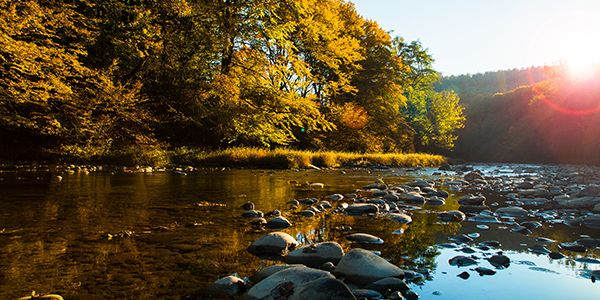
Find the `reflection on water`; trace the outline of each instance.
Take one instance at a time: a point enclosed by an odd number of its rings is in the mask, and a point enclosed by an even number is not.
[[[478,229],[475,223],[449,224],[438,221],[436,212],[457,209],[456,199],[471,191],[461,192],[445,188],[452,195],[443,206],[412,211],[412,224],[399,224],[385,218],[369,218],[326,213],[308,219],[291,213],[290,200],[313,197],[321,199],[335,193],[346,194],[382,178],[389,184],[398,185],[420,178],[436,180],[438,188],[442,179],[452,177],[453,173],[432,176],[433,170],[424,170],[419,173],[407,173],[400,170],[379,171],[349,170],[343,175],[338,170],[316,171],[278,171],[272,174],[255,170],[197,170],[184,176],[168,172],[156,173],[116,173],[102,172],[63,174],[61,180],[47,170],[32,172],[0,172],[0,230],[5,229],[0,235],[0,299],[13,299],[30,294],[33,289],[39,293],[58,293],[69,299],[181,299],[221,277],[235,273],[247,277],[266,266],[282,263],[255,258],[244,249],[270,230],[262,231],[249,225],[249,220],[241,217],[243,202],[252,201],[260,211],[280,210],[294,225],[283,231],[295,237],[302,244],[337,240],[346,252],[355,246],[381,252],[381,256],[406,270],[421,271],[427,280],[410,283],[423,299],[493,299],[543,297],[548,299],[565,298],[592,299],[600,290],[600,283],[593,284],[588,271],[598,269],[595,265],[575,262],[579,256],[598,257],[598,249],[582,254],[566,252],[568,259],[555,260],[528,252],[527,248],[534,244],[537,235],[563,242],[571,242],[583,234],[600,238],[597,230],[582,228],[575,229],[559,224],[536,229],[533,236],[510,233],[503,224],[487,224],[489,229]],[[459,233],[480,233],[476,241],[499,240],[503,249],[477,250],[480,266],[491,267],[485,258],[501,250],[513,261],[508,269],[500,270],[493,276],[479,276],[468,267],[449,266],[448,259],[465,253],[434,246]],[[358,232],[370,233],[384,239],[384,245],[359,245],[348,242],[344,236]],[[490,201],[504,202],[502,196],[483,191]],[[468,270],[472,275],[467,281],[455,275]],[[324,187],[305,185],[306,181],[325,183]],[[504,166],[489,173],[511,173]],[[344,226],[353,228],[350,232],[334,229]],[[549,250],[558,250],[556,244],[545,244]],[[220,204],[197,206],[198,202]],[[403,234],[395,234],[401,228]]]

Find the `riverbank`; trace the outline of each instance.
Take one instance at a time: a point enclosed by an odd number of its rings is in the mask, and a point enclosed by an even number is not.
[[[129,166],[146,166],[161,167],[178,165],[230,167],[267,168],[273,169],[324,168],[344,166],[348,167],[354,166],[371,167],[437,167],[444,163],[451,162],[448,158],[438,155],[419,153],[357,153],[326,151],[307,151],[287,149],[266,149],[246,147],[237,147],[220,150],[206,150],[183,147],[170,150],[156,149],[134,149],[126,151],[115,151],[91,158],[83,163],[94,163]]]

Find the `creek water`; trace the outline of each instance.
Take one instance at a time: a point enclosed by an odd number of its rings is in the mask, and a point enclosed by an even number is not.
[[[0,299],[16,299],[34,292],[60,294],[66,299],[195,299],[194,291],[227,275],[247,277],[264,268],[282,262],[260,259],[247,252],[246,248],[263,235],[274,230],[254,227],[242,216],[244,203],[251,200],[261,212],[279,209],[294,226],[280,231],[293,235],[301,245],[336,240],[346,251],[358,247],[375,251],[390,262],[423,275],[408,284],[423,299],[599,299],[600,282],[594,283],[591,271],[600,269],[600,264],[580,263],[575,260],[580,257],[599,258],[599,249],[578,253],[558,249],[557,244],[577,240],[581,235],[600,239],[600,230],[584,227],[572,228],[563,224],[546,222],[527,236],[509,231],[516,226],[500,223],[442,223],[437,217],[437,212],[458,209],[457,199],[466,194],[477,192],[487,196],[487,202],[506,206],[506,193],[489,190],[455,190],[443,185],[444,180],[461,177],[453,172],[439,172],[435,169],[408,170],[402,169],[369,170],[363,169],[295,170],[247,170],[199,169],[183,175],[172,172],[82,172],[59,174],[48,169],[38,168],[34,170],[0,171]],[[409,211],[413,220],[410,224],[398,224],[386,218],[361,217],[325,212],[309,218],[293,214],[296,210],[287,203],[292,199],[313,198],[328,200],[327,195],[352,193],[381,178],[389,185],[397,186],[420,179],[436,181],[436,189],[448,191],[450,195],[443,206],[425,206]],[[510,267],[480,277],[473,269],[478,266],[460,267],[451,266],[448,260],[457,255],[474,255],[479,258],[479,266],[494,269],[485,259],[500,250],[511,259]],[[461,234],[480,234],[471,245],[477,251],[472,254],[437,246],[449,242],[449,237]],[[568,255],[558,261],[528,250],[540,236],[552,239],[557,243],[545,243],[546,248]],[[376,235],[385,241],[380,246],[351,243],[343,237],[358,232]],[[478,166],[486,172],[518,177],[523,175],[512,165],[497,166]],[[500,249],[481,250],[474,247],[478,241],[496,240],[502,244]],[[456,276],[465,271],[471,275],[467,280]],[[348,199],[330,202],[334,207],[341,202],[353,203]],[[323,187],[305,184],[310,182],[324,183]],[[341,227],[352,227],[351,231],[337,230]],[[364,199],[372,196],[367,192],[361,192]]]

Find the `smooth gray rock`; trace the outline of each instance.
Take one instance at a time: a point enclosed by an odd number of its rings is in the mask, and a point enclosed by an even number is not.
[[[453,257],[449,260],[449,264],[453,266],[467,266],[477,264],[479,263],[474,259],[470,257],[466,256],[462,256],[461,255]]]
[[[588,215],[590,216],[586,216],[583,220],[583,224],[587,227],[594,229],[600,229],[600,215]]]
[[[352,241],[363,244],[383,244],[384,242],[382,239],[376,236],[364,233],[357,233],[346,236],[346,240]]]
[[[304,265],[296,264],[292,264],[288,265],[274,265],[266,268],[256,273],[249,277],[249,280],[254,284],[256,284],[266,278],[282,270],[293,267],[301,267]]]
[[[299,244],[295,239],[288,234],[283,232],[274,232],[266,235],[260,238],[249,246],[247,249],[247,251],[254,255],[261,257],[268,256],[284,256],[290,251],[296,248]]]
[[[264,279],[255,285],[243,295],[243,299],[248,300],[253,300],[274,299],[270,296],[272,291],[282,284],[286,283],[295,289],[300,286],[321,278],[328,278],[335,279],[331,273],[317,269],[309,268],[302,266],[295,266],[280,271]]]
[[[229,276],[222,278],[211,284],[199,290],[199,293],[205,295],[233,295],[245,291],[245,284],[243,280],[237,277],[233,276]]]
[[[333,273],[339,278],[343,277],[349,282],[355,283],[360,286],[365,286],[384,278],[395,277],[403,279],[405,275],[403,270],[370,251],[358,248],[356,248],[347,252],[337,265],[335,270]]]
[[[367,289],[356,289],[351,291],[356,298],[360,299],[364,299],[369,300],[373,299],[373,300],[382,298],[382,294],[376,291]]]
[[[466,215],[462,212],[458,210],[452,210],[454,211],[440,212],[438,215],[438,219],[439,219],[446,222],[461,222],[465,220],[466,219]]]
[[[305,284],[296,288],[293,295],[289,300],[352,300],[356,298],[347,286],[339,280],[332,278],[321,278]]]
[[[385,215],[393,221],[402,224],[407,224],[412,222],[412,218],[408,215],[403,213],[387,213],[389,214]]]
[[[292,226],[291,222],[284,217],[282,216],[277,216],[266,223],[266,226],[270,228],[287,228]]]
[[[301,247],[289,253],[284,259],[285,262],[291,264],[302,264],[307,266],[316,268],[319,267],[325,263],[330,262],[336,265],[344,255],[344,252],[341,246],[336,242],[324,242]]]
[[[462,197],[457,200],[460,205],[474,205],[481,206],[485,205],[485,200],[486,200],[485,196],[478,196],[471,194],[469,194]]]
[[[260,218],[264,217],[264,216],[263,212],[256,210],[248,210],[242,214],[242,217],[251,218]]]
[[[496,214],[503,216],[516,217],[520,218],[525,217],[528,215],[528,211],[522,208],[518,207],[514,207],[510,207],[500,208],[495,211]]]
[[[408,203],[420,205],[424,205],[426,201],[425,197],[420,194],[421,193],[415,192],[406,192],[408,193],[404,193],[400,194],[400,198],[403,202]]]
[[[379,212],[379,208],[376,204],[368,203],[354,203],[356,204],[349,205],[345,210],[348,214],[355,215],[367,214],[372,213],[377,213]]]

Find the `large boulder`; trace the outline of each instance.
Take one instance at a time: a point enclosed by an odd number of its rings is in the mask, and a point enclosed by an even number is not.
[[[243,295],[243,299],[248,300],[254,300],[273,299],[272,294],[278,294],[282,295],[286,290],[292,292],[297,287],[321,278],[329,278],[334,279],[334,277],[331,273],[321,270],[299,266],[284,269],[264,279],[255,285]]]
[[[370,251],[358,248],[356,248],[347,252],[340,261],[333,273],[339,278],[342,277],[349,282],[355,283],[360,286],[366,286],[383,278],[394,277],[403,279],[405,275],[403,270],[391,263]]]
[[[247,251],[254,255],[261,257],[278,256],[284,256],[290,251],[296,248],[299,244],[293,237],[286,233],[282,232],[274,232],[266,235],[260,238],[249,246],[247,249]]]
[[[347,286],[339,280],[332,278],[324,277],[305,284],[295,288],[294,293],[289,300],[303,300],[307,299],[316,300],[351,300],[356,298]]]
[[[285,263],[296,264],[302,264],[307,266],[316,268],[328,262],[335,264],[337,264],[344,255],[344,251],[341,246],[341,245],[336,242],[324,242],[301,247],[289,253],[284,259]]]
[[[237,277],[233,276],[228,276],[223,278],[222,278],[211,284],[199,290],[198,293],[202,295],[226,295],[231,296],[245,291],[245,284],[243,280]]]

